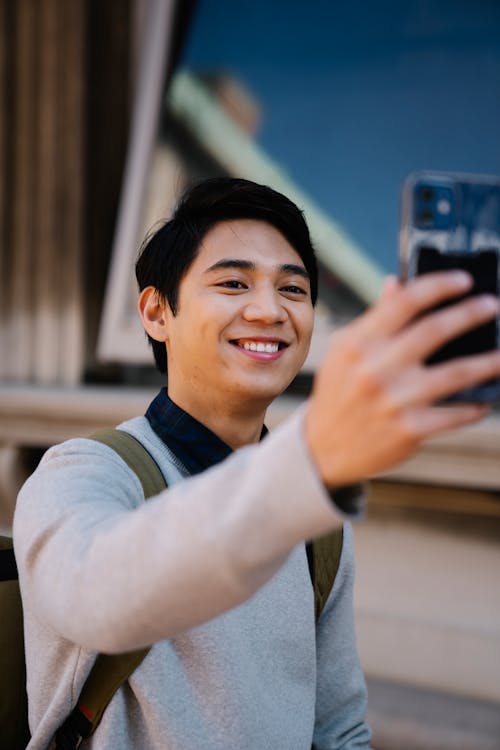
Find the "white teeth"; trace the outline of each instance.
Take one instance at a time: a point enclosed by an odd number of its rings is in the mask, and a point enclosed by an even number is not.
[[[278,351],[279,347],[278,343],[249,342],[248,342],[244,342],[242,347],[247,350],[259,352],[274,353]]]

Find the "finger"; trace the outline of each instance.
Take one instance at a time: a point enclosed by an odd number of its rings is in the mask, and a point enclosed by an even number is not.
[[[392,401],[399,408],[409,406],[419,406],[432,404],[453,394],[500,377],[500,350],[490,353],[454,359],[446,363],[427,367],[413,368],[408,377],[400,382],[392,391]]]
[[[367,341],[384,336],[391,335],[406,326],[410,321],[430,308],[468,291],[473,283],[472,276],[462,271],[447,271],[427,274],[412,280],[389,295],[382,297],[379,303],[358,320],[355,328],[357,335]]]
[[[397,291],[402,288],[402,284],[396,276],[391,275],[384,278],[380,298],[378,299],[386,298],[390,298]]]
[[[487,416],[491,411],[491,406],[480,404],[462,404],[427,408],[418,410],[407,416],[410,430],[419,441],[433,437],[448,431],[472,424]]]
[[[427,315],[411,325],[406,329],[388,346],[383,354],[386,368],[393,368],[403,364],[419,362],[423,361],[442,346],[462,334],[477,327],[498,315],[500,308],[500,304],[498,298],[488,295],[481,295],[466,300],[446,308]]]

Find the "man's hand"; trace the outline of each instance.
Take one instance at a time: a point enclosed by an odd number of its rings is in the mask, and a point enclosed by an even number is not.
[[[500,351],[461,358],[428,367],[424,361],[444,343],[494,317],[499,311],[498,299],[490,296],[477,296],[423,316],[427,310],[444,301],[463,294],[471,288],[472,280],[466,273],[457,272],[427,274],[403,286],[394,279],[388,280],[378,304],[333,336],[331,347],[316,376],[305,419],[306,439],[323,481],[330,486],[354,483],[387,469],[408,457],[425,439],[442,432],[477,421],[488,413],[489,407],[475,404],[435,405],[437,401],[460,390],[500,376]]]

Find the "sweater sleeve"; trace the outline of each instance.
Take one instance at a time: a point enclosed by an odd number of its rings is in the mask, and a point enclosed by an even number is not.
[[[14,536],[24,606],[33,608],[38,617],[63,637],[88,650],[113,653],[134,649],[165,639],[212,618],[246,600],[276,572],[294,546],[304,540],[326,533],[344,521],[341,511],[333,505],[314,468],[303,437],[302,416],[300,411],[258,445],[238,450],[224,462],[198,476],[180,482],[144,504],[139,480],[112,449],[87,439],[75,439],[50,449],[19,495],[14,524]]]
[[[339,568],[333,588],[317,626],[317,692],[314,746],[317,750],[370,750],[371,733],[365,721],[367,706],[367,689],[357,653],[353,609],[354,556],[352,526],[347,522],[344,526],[344,542]]]

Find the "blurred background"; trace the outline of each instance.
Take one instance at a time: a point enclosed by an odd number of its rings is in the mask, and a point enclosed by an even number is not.
[[[294,383],[269,411],[269,427],[286,417],[306,396],[331,332],[376,300],[384,274],[396,272],[400,185],[407,174],[416,168],[500,174],[500,4],[495,0],[352,1],[258,0],[0,0],[0,506],[2,527],[8,530],[17,490],[49,445],[143,413],[161,383],[135,313],[134,259],[147,229],[168,215],[183,188],[193,180],[219,174],[241,175],[283,190],[305,211],[320,259],[320,295],[311,355]],[[370,717],[378,750],[500,750],[500,417],[496,412],[480,425],[433,441],[408,463],[370,483],[370,508],[365,521],[356,527],[357,556],[356,615],[359,649],[370,687]]]

